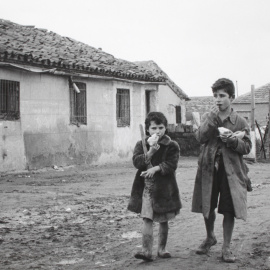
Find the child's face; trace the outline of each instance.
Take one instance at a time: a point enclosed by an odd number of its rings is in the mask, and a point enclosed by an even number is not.
[[[214,92],[215,103],[218,107],[220,112],[221,111],[224,111],[229,107],[231,106],[231,102],[233,101],[233,98],[228,96],[230,95],[224,91],[225,90],[221,89]]]
[[[165,134],[166,128],[164,125],[165,124],[157,124],[153,121],[151,121],[150,124],[148,131],[151,137],[153,134],[157,134],[160,138],[161,137]]]

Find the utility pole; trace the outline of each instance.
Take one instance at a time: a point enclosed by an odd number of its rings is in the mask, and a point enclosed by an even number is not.
[[[251,130],[254,131],[255,131],[255,98],[254,89],[254,85],[251,85]]]
[[[269,94],[268,92],[269,96],[269,105],[268,120],[268,144],[269,150],[268,148],[269,152],[269,160],[270,158],[270,88],[269,90]]]
[[[238,97],[238,82],[236,80],[236,97]]]

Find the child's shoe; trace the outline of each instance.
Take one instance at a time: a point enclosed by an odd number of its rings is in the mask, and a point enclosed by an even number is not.
[[[235,257],[230,250],[231,249],[223,249],[222,252],[222,258],[224,262],[230,263],[234,263],[236,259]]]
[[[141,251],[139,252],[138,252],[133,256],[137,259],[141,259],[146,261],[151,262],[153,261],[152,255],[146,254],[145,252]]]
[[[196,251],[196,253],[200,255],[207,254],[212,246],[214,246],[217,242],[216,238],[215,237],[211,239],[208,238],[205,240],[203,242]]]
[[[142,251],[138,252],[134,255],[135,257],[135,258],[144,260],[149,262],[153,261],[152,255],[153,237],[152,235],[144,234],[142,234]]]
[[[163,258],[171,258],[171,256],[170,252],[169,252],[165,250],[163,251],[158,251],[158,255],[157,253],[158,257]]]
[[[166,250],[166,247],[168,235],[168,224],[164,229],[160,224],[158,239],[158,251],[157,253],[158,257],[163,258],[171,258],[171,254]]]

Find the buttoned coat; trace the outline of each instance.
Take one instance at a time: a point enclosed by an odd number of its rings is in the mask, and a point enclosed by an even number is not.
[[[230,116],[222,122],[221,119],[212,113],[207,113],[203,115],[201,124],[195,135],[197,140],[202,144],[201,151],[198,161],[198,167],[195,182],[192,204],[192,212],[202,213],[205,218],[209,217],[211,202],[212,188],[213,182],[215,157],[218,146],[221,147],[222,154],[231,194],[236,218],[246,220],[247,216],[247,183],[248,179],[245,165],[243,159],[243,155],[248,154],[251,149],[250,131],[247,123],[244,118],[240,117],[237,113],[232,110]],[[219,136],[218,127],[224,127],[229,129],[233,132],[240,131],[245,131],[245,136],[241,139],[236,137],[236,141],[231,144],[222,142]]]
[[[160,147],[156,153],[152,156],[151,162],[152,166],[160,166],[160,171],[155,173],[153,177],[154,182],[153,191],[153,210],[157,213],[164,213],[178,211],[181,207],[181,202],[175,174],[177,167],[180,154],[179,145],[168,136],[164,135],[158,143]],[[143,150],[142,141],[138,141],[133,152],[133,164],[138,169],[132,187],[131,194],[128,206],[128,210],[138,213],[141,213],[142,203],[142,198],[144,187],[144,178],[140,176],[141,172],[147,170],[148,163],[147,162]],[[149,149],[149,145],[146,137],[146,143],[147,149]]]

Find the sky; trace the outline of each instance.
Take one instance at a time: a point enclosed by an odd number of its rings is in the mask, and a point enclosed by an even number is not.
[[[111,54],[115,57],[131,61],[141,61],[152,60],[189,96],[212,96],[211,86],[218,79],[223,77],[231,79],[235,84],[237,96],[250,92],[252,84],[257,88],[270,82],[270,0],[264,0],[45,0],[0,0],[0,18],[24,25],[33,25],[82,42]]]

